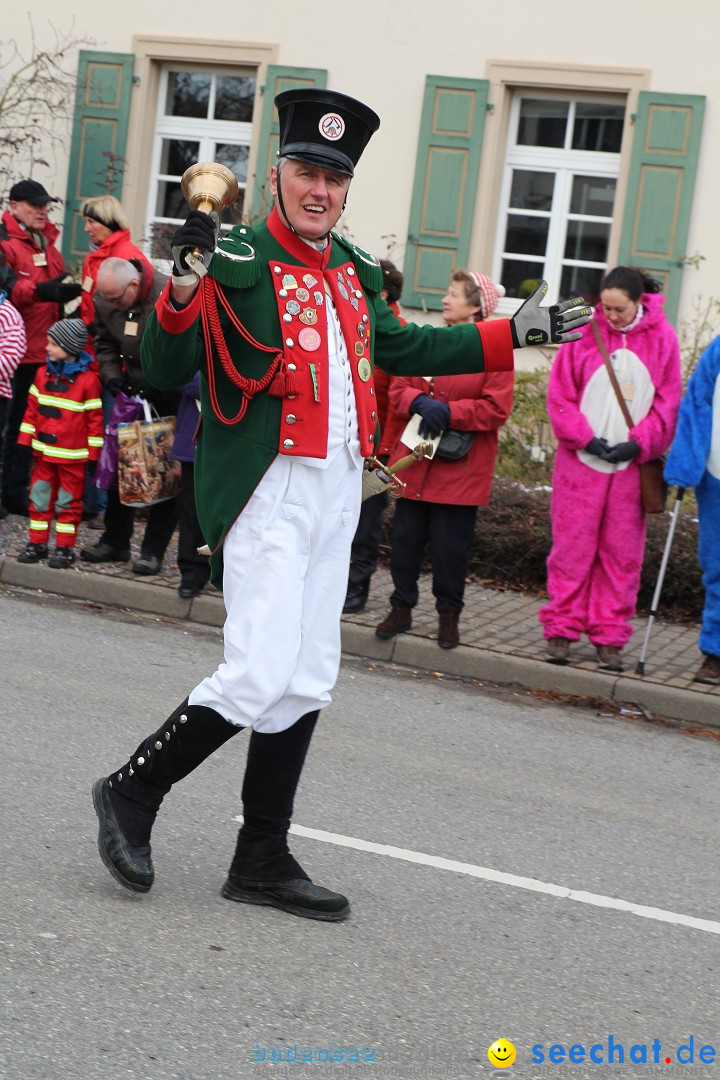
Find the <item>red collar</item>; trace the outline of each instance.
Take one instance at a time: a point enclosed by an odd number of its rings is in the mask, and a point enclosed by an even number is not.
[[[303,240],[283,222],[276,207],[274,207],[267,219],[267,226],[274,239],[291,255],[303,265],[316,268],[322,271],[327,267],[330,258],[332,247],[331,238],[324,250],[320,251]]]

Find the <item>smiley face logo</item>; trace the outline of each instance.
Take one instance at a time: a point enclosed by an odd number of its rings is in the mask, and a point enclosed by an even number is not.
[[[516,1059],[516,1048],[512,1043],[502,1038],[495,1041],[488,1049],[488,1058],[491,1064],[497,1068],[506,1068],[512,1065]]]

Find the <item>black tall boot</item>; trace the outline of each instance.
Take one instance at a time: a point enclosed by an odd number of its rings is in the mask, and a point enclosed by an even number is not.
[[[244,812],[244,822],[239,832],[236,850],[222,894],[225,898],[240,902],[273,906],[299,916],[328,921],[340,921],[350,914],[348,898],[314,884],[289,851],[287,841],[295,794],[308,748],[319,712],[307,713],[285,731],[269,734],[252,731],[242,792]]]
[[[114,878],[125,887],[138,892],[148,892],[154,879],[150,842],[151,831],[159,807],[172,785],[189,774],[211,754],[242,729],[228,722],[214,710],[203,706],[189,706],[187,698],[171,715],[159,730],[142,742],[126,764],[118,771],[97,781],[93,788],[93,802],[100,823],[98,841],[100,856]]]

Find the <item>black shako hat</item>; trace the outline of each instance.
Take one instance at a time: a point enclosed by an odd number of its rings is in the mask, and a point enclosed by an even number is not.
[[[43,185],[36,181],[29,179],[25,179],[18,182],[11,187],[9,195],[9,201],[24,201],[34,205],[45,205],[50,203],[60,201],[55,197],[51,196],[46,190]]]
[[[370,138],[380,125],[380,119],[374,111],[361,102],[341,93],[324,89],[300,88],[281,92],[275,99],[279,120],[279,143],[278,156],[297,159],[353,176],[354,168]]]

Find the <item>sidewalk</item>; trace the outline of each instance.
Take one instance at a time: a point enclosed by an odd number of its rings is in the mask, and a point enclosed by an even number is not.
[[[460,627],[463,644],[454,650],[440,649],[434,639],[437,621],[429,579],[421,582],[421,600],[414,613],[413,631],[386,642],[375,637],[374,628],[387,611],[391,585],[389,573],[381,569],[374,575],[370,598],[363,613],[342,618],[343,653],[349,656],[371,658],[430,672],[530,690],[605,700],[620,706],[639,706],[665,719],[688,721],[699,727],[720,728],[720,689],[691,682],[702,657],[697,648],[698,627],[655,621],[645,665],[645,678],[633,674],[644,640],[646,620],[636,619],[635,634],[627,650],[626,672],[621,675],[598,671],[593,648],[585,641],[572,648],[572,664],[563,668],[544,661],[544,643],[536,614],[543,600],[514,592],[495,590],[469,584]],[[172,569],[170,549],[163,575],[146,579],[133,574],[129,564],[81,564],[70,570],[49,569],[45,564],[23,565],[5,549],[0,554],[0,585],[19,587],[219,627],[225,617],[221,594],[211,587],[192,601],[178,596],[179,575]]]

